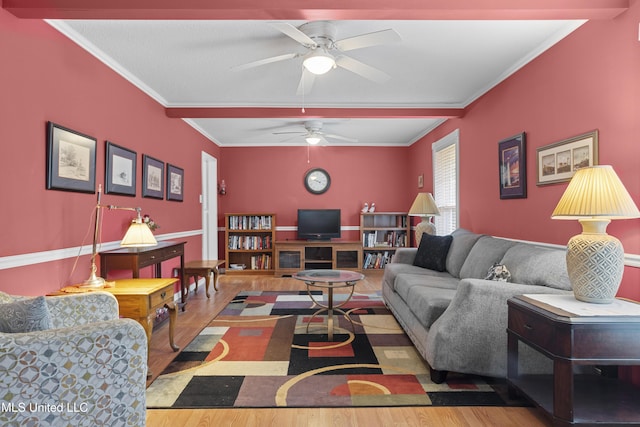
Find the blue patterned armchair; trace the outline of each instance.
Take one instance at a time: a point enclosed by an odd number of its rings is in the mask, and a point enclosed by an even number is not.
[[[119,319],[117,299],[107,292],[94,292],[35,298],[14,297],[0,292],[0,330],[6,330],[7,324],[27,324],[29,332],[0,332],[0,425],[7,426],[128,426],[144,426],[146,422],[146,404],[145,397],[147,366],[147,338],[143,327],[132,319]],[[23,309],[22,302],[37,305],[38,300],[45,314],[44,320]]]

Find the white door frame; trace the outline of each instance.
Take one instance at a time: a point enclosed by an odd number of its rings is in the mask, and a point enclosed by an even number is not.
[[[218,259],[218,217],[217,188],[218,184],[217,179],[217,159],[205,152],[202,152],[201,175],[202,173],[202,192],[200,199],[202,210],[202,259]]]

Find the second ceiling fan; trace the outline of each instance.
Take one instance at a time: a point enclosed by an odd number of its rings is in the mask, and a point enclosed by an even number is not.
[[[304,122],[304,130],[296,131],[288,131],[274,132],[273,135],[283,135],[287,134],[298,135],[293,138],[303,137],[308,144],[313,145],[319,144],[324,145],[328,143],[326,138],[344,141],[354,143],[359,141],[356,139],[334,134],[326,133],[322,131],[323,126],[323,122],[316,120],[311,120]]]
[[[285,22],[269,22],[271,26],[299,43],[308,50],[303,53],[289,53],[259,60],[233,67],[234,70],[243,70],[277,62],[303,57],[303,70],[297,90],[298,95],[308,94],[312,89],[316,75],[324,74],[337,67],[345,69],[377,83],[382,83],[390,79],[390,75],[342,53],[367,47],[393,43],[401,41],[399,34],[393,29],[388,29],[359,35],[352,37],[336,40],[336,27],[334,23],[329,21],[312,21],[297,27]]]

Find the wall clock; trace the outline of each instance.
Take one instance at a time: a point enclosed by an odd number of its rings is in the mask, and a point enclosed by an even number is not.
[[[304,184],[306,188],[310,193],[315,194],[321,194],[327,191],[330,186],[331,181],[330,176],[326,170],[319,168],[314,168],[307,171],[304,177]]]

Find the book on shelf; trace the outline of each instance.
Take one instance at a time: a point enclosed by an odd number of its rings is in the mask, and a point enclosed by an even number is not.
[[[271,236],[258,236],[236,235],[230,235],[228,240],[228,248],[232,250],[270,250],[272,246],[272,241]]]
[[[232,215],[228,217],[228,228],[231,230],[271,230],[272,226],[272,216],[268,215]]]
[[[368,231],[363,233],[363,246],[366,248],[391,247],[389,248],[398,247],[407,247],[407,233],[403,232],[393,231],[386,232],[382,231]]]
[[[270,270],[272,267],[271,263],[273,258],[267,254],[263,254],[261,255],[255,255],[251,257],[251,270]]]
[[[393,252],[386,251],[377,253],[371,252],[366,254],[363,264],[363,269],[383,269],[386,264],[390,263],[393,257]]]

